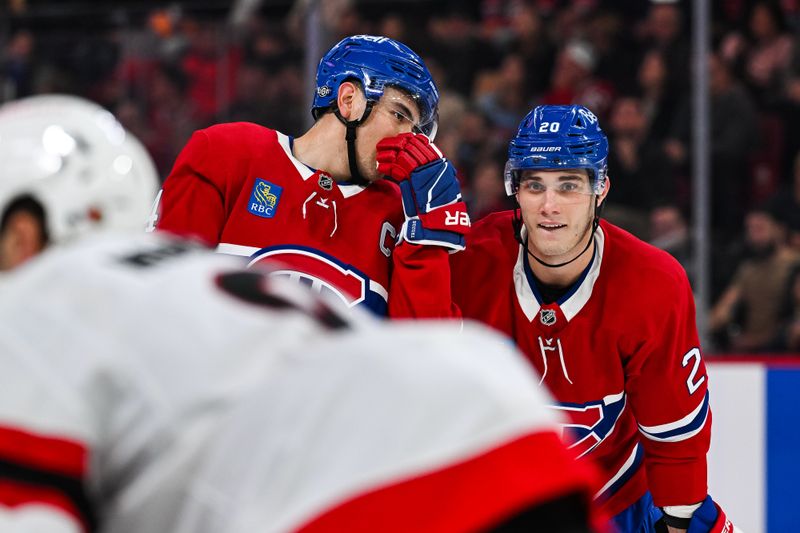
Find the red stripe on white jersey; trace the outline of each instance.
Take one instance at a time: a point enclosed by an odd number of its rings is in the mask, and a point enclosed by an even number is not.
[[[366,492],[339,504],[308,522],[297,530],[304,533],[321,533],[347,531],[351,533],[371,532],[398,533],[412,531],[416,533],[454,533],[480,530],[500,524],[523,510],[573,492],[585,493],[589,502],[595,482],[594,475],[585,462],[575,461],[555,432],[543,432],[525,436],[492,449],[485,453],[448,467]]]
[[[0,507],[6,507],[13,510],[32,505],[43,506],[55,509],[61,514],[67,514],[83,531],[88,532],[89,528],[83,517],[70,499],[59,490],[27,484],[11,480],[0,480]]]
[[[61,438],[44,436],[13,428],[0,426],[0,458],[15,464],[34,468],[52,473],[65,475],[81,479],[86,471],[87,452],[84,445],[78,442]]]

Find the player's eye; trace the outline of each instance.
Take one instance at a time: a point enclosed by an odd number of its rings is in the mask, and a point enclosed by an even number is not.
[[[559,190],[562,192],[576,192],[579,190],[579,186],[577,183],[571,182],[563,182],[565,183],[561,183]]]
[[[538,181],[530,180],[523,182],[523,187],[530,192],[538,193],[542,193],[546,190],[546,186],[542,183]]]

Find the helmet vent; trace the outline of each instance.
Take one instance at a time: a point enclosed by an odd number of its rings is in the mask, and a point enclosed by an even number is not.
[[[570,145],[570,149],[573,154],[580,155],[592,154],[596,152],[597,142],[587,142],[585,143]]]

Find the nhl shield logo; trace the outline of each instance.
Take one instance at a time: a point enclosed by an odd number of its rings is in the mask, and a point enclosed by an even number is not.
[[[317,93],[319,97],[323,97],[323,98],[328,96],[332,93],[330,87],[324,85],[317,88]]]
[[[327,191],[332,191],[333,181],[331,176],[323,173],[321,173],[318,180],[318,185],[323,189]]]
[[[542,309],[540,312],[540,321],[543,325],[548,326],[553,326],[556,322],[556,314],[555,310],[551,309]]]

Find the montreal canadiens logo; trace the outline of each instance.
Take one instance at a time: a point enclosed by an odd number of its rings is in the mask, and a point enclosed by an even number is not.
[[[333,180],[331,176],[324,173],[320,173],[318,181],[318,185],[323,189],[327,191],[331,191],[333,187]]]
[[[569,422],[563,425],[564,437],[569,444],[569,448],[574,450],[580,456],[585,455],[593,450],[612,433],[626,405],[626,398],[623,392],[615,395],[609,395],[602,400],[580,404],[561,403],[549,407],[565,412],[568,416]]]
[[[330,87],[324,85],[317,88],[317,93],[319,97],[324,97],[322,98],[329,96],[332,92]]]
[[[550,326],[555,324],[557,319],[555,310],[551,309],[542,309],[540,312],[540,321],[543,325]]]
[[[379,284],[371,280],[356,268],[340,262],[334,258],[316,250],[302,247],[269,247],[253,254],[249,267],[259,263],[271,268],[273,275],[285,276],[306,286],[317,292],[334,296],[349,308],[363,304],[377,314],[385,315],[388,292]]]

